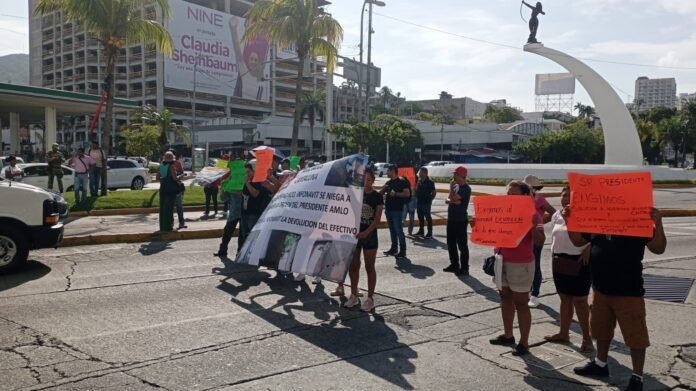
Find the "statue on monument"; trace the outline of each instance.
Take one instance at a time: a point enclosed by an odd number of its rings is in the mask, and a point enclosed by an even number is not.
[[[536,38],[539,23],[538,18],[538,14],[546,15],[543,11],[542,3],[538,1],[534,7],[523,0],[522,3],[532,10],[532,14],[529,23],[530,34],[527,42],[528,44],[539,43]]]

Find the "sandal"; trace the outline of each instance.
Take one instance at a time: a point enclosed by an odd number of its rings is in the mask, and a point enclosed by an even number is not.
[[[548,342],[557,343],[570,343],[569,338],[567,338],[563,337],[558,334],[553,334],[555,335],[550,335],[544,336],[544,340]]]

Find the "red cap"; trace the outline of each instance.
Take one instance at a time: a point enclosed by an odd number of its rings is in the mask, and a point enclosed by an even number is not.
[[[228,153],[226,153],[222,155],[222,159],[225,160],[230,160],[230,154]]]
[[[457,174],[466,178],[468,171],[464,166],[460,166],[458,167],[452,171],[453,174]]]

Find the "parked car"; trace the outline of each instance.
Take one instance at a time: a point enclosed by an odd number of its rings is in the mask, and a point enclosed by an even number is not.
[[[146,184],[150,182],[149,169],[142,167],[136,160],[117,158],[107,160],[107,185],[110,190],[114,190],[118,188],[129,188],[133,190],[142,190]]]
[[[431,161],[425,165],[425,167],[429,167],[444,166],[448,164],[455,164],[455,162],[451,161]]]
[[[48,190],[48,163],[28,163],[26,164],[17,164],[17,167],[24,171],[24,175],[21,181],[23,183],[39,187],[45,190]],[[62,165],[63,177],[62,179],[64,191],[72,191],[74,183],[74,170],[70,167]],[[58,186],[54,179],[53,189],[58,191]],[[4,171],[0,172],[0,177],[4,178]]]
[[[62,240],[64,231],[63,225],[59,220],[59,214],[60,204],[67,205],[62,197],[55,193],[51,193],[32,185],[1,179],[0,184],[0,197],[3,201],[0,205],[0,274],[8,273],[15,270],[24,264],[27,260],[29,251],[35,249],[57,247]]]
[[[374,164],[374,174],[380,177],[387,174],[387,170],[389,165],[389,163],[381,162],[379,162]]]

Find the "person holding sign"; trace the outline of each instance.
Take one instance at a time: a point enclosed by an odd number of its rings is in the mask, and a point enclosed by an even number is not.
[[[266,199],[270,197],[270,191],[261,183],[257,183],[253,182],[255,176],[254,167],[250,164],[246,164],[245,167],[246,172],[243,190],[242,191],[242,204],[240,229],[239,238],[240,248],[263,212],[267,204]]]
[[[518,356],[528,353],[529,345],[528,340],[531,328],[531,312],[528,305],[529,293],[534,277],[534,260],[533,247],[535,243],[543,243],[545,239],[543,231],[538,231],[537,226],[539,220],[537,214],[533,213],[532,223],[528,231],[516,248],[496,248],[496,252],[502,256],[503,260],[501,281],[502,285],[500,292],[501,298],[501,312],[505,333],[489,341],[492,345],[514,345],[513,325],[515,316],[517,314],[520,331],[520,340],[511,354]],[[530,187],[522,181],[511,181],[508,185],[507,195],[519,195],[532,196]]]
[[[222,188],[227,197],[228,207],[227,220],[223,232],[222,240],[218,250],[213,256],[226,257],[228,253],[228,246],[237,225],[241,221],[242,201],[242,190],[245,185],[246,175],[244,160],[239,159],[229,162],[230,173],[229,171],[230,178],[222,184]],[[241,234],[238,237],[238,243],[237,252],[242,246],[243,242]]]
[[[402,215],[405,205],[411,197],[410,183],[405,178],[398,176],[398,169],[396,165],[390,165],[387,172],[389,179],[379,192],[386,195],[385,210],[391,238],[391,246],[389,250],[384,252],[384,255],[390,255],[398,257],[406,257],[406,245],[405,236],[403,230],[403,224]]]
[[[597,342],[597,356],[583,367],[578,367],[573,370],[577,375],[609,378],[608,354],[617,321],[621,329],[625,344],[630,348],[633,367],[633,373],[628,384],[627,390],[642,390],[644,365],[647,348],[650,344],[647,326],[642,270],[645,247],[654,254],[662,254],[666,249],[667,242],[662,223],[662,213],[654,207],[649,214],[653,224],[653,237],[624,236],[612,234],[569,232],[569,236],[574,245],[579,246],[591,243],[590,266],[593,283],[593,302],[591,308],[590,321],[591,335]],[[563,209],[563,217],[567,219],[572,218],[572,211],[575,206],[575,189],[570,204]],[[620,186],[623,180],[616,179],[609,182],[613,186]],[[625,194],[626,199],[631,195]]]
[[[405,222],[407,217],[409,218],[408,231],[409,236],[413,236],[413,231],[417,201],[416,195],[414,190],[416,185],[416,178],[415,171],[413,167],[407,166],[409,167],[402,167],[398,169],[398,175],[407,179],[412,187],[411,188],[411,198],[405,203],[403,212],[402,217],[402,222]]]
[[[466,182],[467,175],[468,171],[464,166],[460,166],[452,171],[453,177],[450,183],[450,192],[446,202],[448,206],[447,233],[447,244],[450,262],[450,265],[442,270],[446,272],[452,272],[459,276],[465,276],[469,275],[469,251],[467,237],[468,215],[468,207],[471,195],[471,188]]]
[[[373,189],[373,184],[375,179],[374,172],[369,169],[365,169],[363,204],[360,223],[360,231],[356,236],[358,240],[357,246],[353,254],[353,258],[350,266],[349,273],[351,284],[351,295],[344,305],[347,308],[352,308],[360,304],[358,284],[360,275],[360,253],[362,252],[365,262],[365,267],[367,275],[368,294],[361,307],[361,311],[370,312],[374,307],[374,302],[373,297],[377,279],[375,267],[375,263],[378,246],[377,228],[380,222],[383,208],[383,200],[381,195]],[[336,292],[342,295],[344,286],[340,284]]]
[[[590,352],[594,350],[593,344],[590,335],[588,297],[591,284],[590,270],[588,265],[590,252],[590,247],[586,245],[582,246],[575,246],[570,239],[566,222],[559,210],[553,214],[551,219],[552,227],[552,267],[554,284],[561,300],[560,309],[560,328],[558,333],[544,337],[545,341],[565,343],[570,342],[569,330],[573,317],[573,311],[577,313],[583,336],[580,352]],[[561,195],[561,204],[564,208],[570,204],[570,186],[564,186]]]

